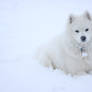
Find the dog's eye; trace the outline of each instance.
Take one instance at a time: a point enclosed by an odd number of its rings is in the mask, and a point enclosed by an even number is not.
[[[85,30],[86,32],[90,30],[88,29],[87,27]]]
[[[79,30],[74,31],[77,33],[79,33]]]

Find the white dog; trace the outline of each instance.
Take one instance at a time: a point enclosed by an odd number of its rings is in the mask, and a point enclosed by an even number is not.
[[[51,67],[60,69],[64,71],[65,73],[69,73],[73,75],[78,74],[87,73],[85,72],[90,72],[92,69],[92,19],[89,13],[87,12],[84,13],[84,14],[80,16],[76,16],[70,15],[70,16],[68,20],[66,31],[61,35],[55,39],[51,43],[44,47],[39,50],[37,57],[38,60],[39,58],[40,63],[47,67],[48,67],[52,66]]]

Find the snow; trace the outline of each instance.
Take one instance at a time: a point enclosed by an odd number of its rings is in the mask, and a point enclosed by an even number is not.
[[[86,92],[91,92],[92,89],[91,84],[92,79],[91,75],[76,77],[71,77],[70,75],[66,75],[62,72],[59,70],[57,70],[53,71],[52,69],[48,69],[43,67],[36,63],[32,62],[30,63],[11,63],[13,64],[9,63],[8,64],[6,63],[0,64],[0,76],[1,74],[0,78],[1,82],[0,83],[0,92],[83,92],[81,91]],[[26,60],[29,61],[29,59]]]
[[[63,71],[59,70],[53,70],[50,68],[46,68],[40,65],[36,59],[35,61],[32,57],[38,46],[45,43],[49,41],[54,37],[64,31],[67,17],[70,13],[79,14],[81,14],[83,11],[88,10],[92,13],[92,9],[91,0],[84,1],[82,0],[73,1],[73,0],[22,0],[1,0],[0,3],[0,92],[92,92],[92,86],[91,88],[92,82],[92,75],[90,74],[86,75],[78,76],[65,75]]]

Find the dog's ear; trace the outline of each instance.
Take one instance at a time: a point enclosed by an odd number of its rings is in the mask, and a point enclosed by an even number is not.
[[[71,14],[69,17],[69,23],[72,24],[72,22],[73,22],[75,18],[74,15]]]
[[[92,20],[90,13],[87,11],[84,13],[84,15],[88,20]]]

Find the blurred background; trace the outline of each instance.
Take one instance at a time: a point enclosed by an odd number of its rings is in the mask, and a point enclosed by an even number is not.
[[[0,0],[0,62],[19,62],[23,57],[28,56],[30,57],[32,55],[33,51],[36,47],[42,43],[47,41],[51,39],[56,35],[61,33],[61,32],[65,30],[65,26],[66,20],[71,13],[76,14],[81,14],[85,11],[88,10],[91,14],[92,12],[92,1],[90,0],[51,0]]]

